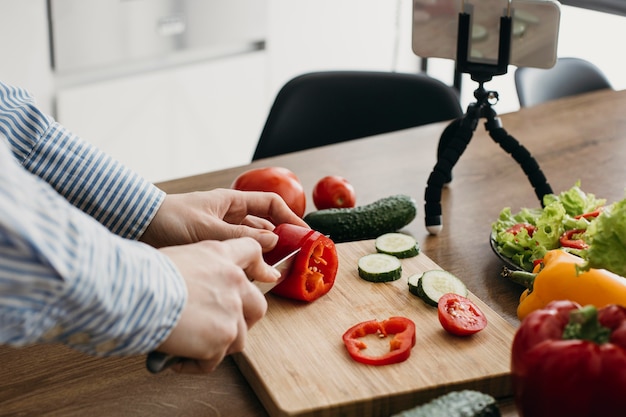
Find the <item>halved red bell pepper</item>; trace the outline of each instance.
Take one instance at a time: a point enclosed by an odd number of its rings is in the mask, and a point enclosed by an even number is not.
[[[298,253],[288,274],[283,281],[271,290],[272,294],[288,298],[311,302],[328,293],[334,284],[338,268],[338,258],[335,244],[331,239],[316,231],[308,228],[291,224],[280,224],[273,230],[279,237],[276,247],[264,255],[265,261],[269,264],[273,264],[298,248],[302,248]]]
[[[511,371],[516,404],[521,417],[552,417],[556,416],[583,417],[599,416],[606,417],[623,416],[626,409],[626,307],[612,305],[597,309],[591,305],[583,307],[573,301],[556,301],[530,314],[523,320],[513,340]]]
[[[378,366],[392,364],[402,362],[409,358],[412,348],[416,343],[415,326],[413,321],[404,317],[390,317],[389,319],[381,321],[373,320],[364,322],[357,324],[346,331],[343,335],[343,341],[351,357],[355,360],[361,363]],[[363,352],[367,347],[367,344],[361,339],[368,335],[377,335],[380,337],[386,337],[393,335],[389,342],[389,351],[383,355],[377,356],[370,356]]]

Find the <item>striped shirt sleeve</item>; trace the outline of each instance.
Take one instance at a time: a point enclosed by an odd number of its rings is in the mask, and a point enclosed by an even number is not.
[[[165,196],[163,192],[128,168],[64,128],[50,117],[39,111],[31,97],[23,90],[0,83],[0,133],[5,136],[15,157],[28,170],[48,183],[69,202],[101,223],[114,233],[126,238],[137,239],[141,236],[156,213]]]
[[[71,205],[45,182],[19,166],[0,132],[0,343],[18,346],[44,342],[61,342],[81,351],[95,355],[122,355],[144,353],[155,348],[165,339],[178,320],[187,296],[185,284],[177,269],[166,256],[146,244],[117,236],[87,215]]]
[[[0,343],[18,346],[44,342],[60,342],[93,355],[119,355],[144,353],[159,345],[175,325],[187,298],[186,286],[178,271],[168,258],[149,246],[137,241],[157,211],[165,194],[119,163],[79,138],[39,111],[31,98],[24,90],[0,83]]]

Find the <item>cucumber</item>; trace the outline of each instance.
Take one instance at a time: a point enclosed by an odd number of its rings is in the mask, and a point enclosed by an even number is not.
[[[328,236],[336,243],[369,239],[373,239],[383,234],[396,231],[407,225],[416,217],[417,211],[416,201],[407,195],[395,195],[380,199],[370,204],[349,208],[337,208],[325,209],[311,212],[304,216],[303,220],[313,229]]]
[[[439,397],[429,402],[411,409],[393,415],[390,417],[500,417],[501,413],[494,397],[477,391],[469,390],[464,390],[460,391],[454,391]]]
[[[358,274],[363,279],[372,282],[387,282],[396,280],[400,278],[402,274],[402,268],[400,260],[394,256],[380,253],[372,253],[374,254],[363,255],[358,261]]]
[[[423,274],[422,273],[418,273],[416,274],[410,275],[408,278],[408,282],[409,292],[417,296],[419,296],[419,294],[417,290],[419,283],[420,280]]]
[[[401,233],[392,232],[384,234],[376,238],[375,245],[377,252],[389,254],[401,259],[417,256],[419,253],[419,245],[414,237]]]
[[[456,276],[444,270],[432,270],[424,272],[421,276],[418,275],[409,277],[409,291],[422,299],[428,304],[433,306],[437,306],[440,297],[447,293],[454,293],[466,297],[468,296],[468,290],[464,283]]]

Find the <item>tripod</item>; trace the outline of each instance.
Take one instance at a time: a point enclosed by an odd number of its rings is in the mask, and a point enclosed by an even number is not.
[[[492,79],[494,75],[506,74],[508,67],[511,37],[511,18],[509,13],[500,19],[500,37],[497,64],[478,63],[468,60],[470,25],[470,14],[465,11],[459,14],[459,27],[457,41],[457,70],[471,74],[472,80],[479,82],[479,87],[474,91],[475,102],[470,104],[464,116],[451,122],[441,135],[437,156],[438,160],[428,179],[425,194],[425,223],[429,234],[437,235],[443,228],[442,218],[441,197],[443,186],[452,180],[451,171],[468,145],[477,126],[480,118],[486,118],[485,126],[491,138],[519,164],[528,178],[538,198],[542,202],[543,196],[553,192],[538,164],[527,149],[512,136],[507,133],[492,106],[498,99],[498,93],[484,89],[484,83]]]

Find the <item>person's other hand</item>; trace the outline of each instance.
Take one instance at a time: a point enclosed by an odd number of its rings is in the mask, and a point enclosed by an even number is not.
[[[278,238],[272,231],[277,224],[288,223],[308,227],[304,221],[289,209],[286,203],[276,193],[262,192],[247,192],[228,189],[216,189],[209,191],[167,195],[156,215],[141,238],[141,240],[155,247],[162,247],[196,242],[204,240],[223,240],[241,237],[251,237],[260,243],[264,251],[272,250]]]
[[[263,261],[260,245],[250,237],[223,241],[204,241],[192,244],[163,248],[159,250],[170,258],[178,268],[186,282],[188,293],[188,300],[184,307],[179,321],[168,337],[156,350],[181,357],[190,358],[172,366],[173,371],[187,373],[204,373],[213,371],[226,355],[241,351],[244,347],[248,329],[264,316],[267,309],[267,302],[264,296],[251,281],[273,282],[278,278],[279,273]]]

